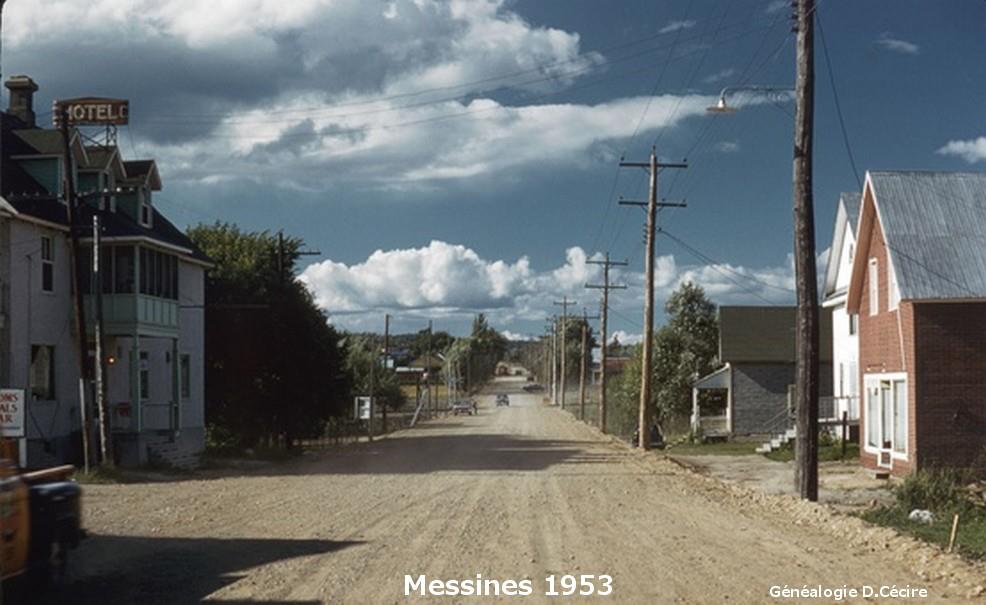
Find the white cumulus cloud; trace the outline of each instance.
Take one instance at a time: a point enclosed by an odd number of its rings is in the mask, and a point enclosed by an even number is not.
[[[982,136],[975,139],[965,140],[954,140],[947,142],[944,146],[937,150],[937,153],[944,155],[951,155],[960,157],[970,164],[982,161],[986,161],[986,136]]]

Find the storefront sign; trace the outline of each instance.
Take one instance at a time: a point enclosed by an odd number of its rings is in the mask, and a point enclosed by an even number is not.
[[[24,421],[25,395],[23,390],[0,389],[0,437],[15,438],[24,437]]]

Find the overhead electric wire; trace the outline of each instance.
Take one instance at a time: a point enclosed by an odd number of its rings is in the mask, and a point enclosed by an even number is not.
[[[837,115],[844,144],[852,170],[860,190],[862,190],[862,180],[858,171],[850,143],[838,93],[835,82],[835,78],[822,23],[819,12],[816,9],[815,16],[815,20],[818,27],[822,44],[823,54],[825,60],[829,82],[832,92]]]
[[[400,105],[393,107],[369,109],[351,112],[324,114],[341,108],[367,106],[402,98],[411,97],[438,91],[472,87],[476,84],[532,73],[542,72],[553,65],[585,61],[585,57],[544,64],[538,67],[502,76],[497,76],[459,84],[391,95],[385,95],[355,102],[344,102],[303,108],[283,109],[276,111],[279,116],[301,115],[279,121],[295,121],[310,117],[317,117],[330,119],[386,112],[444,103],[483,94],[522,87],[584,74],[601,69],[610,65],[626,62],[652,53],[675,48],[677,44],[677,37],[675,42],[646,48],[632,53],[612,58],[568,72],[548,75],[520,82],[502,84],[494,88],[463,92],[452,96]],[[236,112],[224,112],[222,113],[176,114],[158,113],[146,120],[151,122],[184,123],[191,124],[205,122],[210,123],[236,114]],[[250,120],[223,120],[229,124],[258,122]],[[737,36],[741,37],[759,28],[743,29]],[[261,123],[277,122],[277,120],[265,119]],[[740,24],[734,24],[728,29],[738,29]]]

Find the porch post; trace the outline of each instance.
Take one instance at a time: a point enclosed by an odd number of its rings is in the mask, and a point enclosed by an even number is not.
[[[177,436],[181,428],[181,359],[179,353],[178,338],[172,339],[172,386],[173,408],[169,422],[173,433]]]
[[[131,398],[133,402],[133,410],[135,422],[135,427],[138,434],[142,432],[142,405],[141,392],[140,341],[139,332],[133,333],[133,341],[131,351],[131,362],[130,366],[131,374]]]

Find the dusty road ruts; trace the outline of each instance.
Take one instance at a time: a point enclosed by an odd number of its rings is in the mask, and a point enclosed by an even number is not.
[[[443,580],[484,578],[532,580],[533,595],[511,599],[527,603],[609,602],[614,603],[749,603],[790,602],[770,599],[770,586],[918,586],[930,589],[925,603],[962,602],[974,585],[986,583],[981,567],[969,566],[876,530],[859,532],[854,520],[829,520],[812,509],[775,498],[763,498],[694,475],[654,455],[642,455],[608,439],[559,410],[540,405],[540,396],[520,394],[517,382],[498,382],[494,388],[511,390],[511,407],[495,408],[492,396],[481,397],[480,415],[442,419],[383,439],[260,471],[162,483],[86,486],[86,527],[95,535],[75,554],[69,585],[47,602],[98,604],[278,603],[465,603],[493,601],[482,597],[404,597],[404,574]],[[544,596],[546,575],[608,574],[613,578],[610,597],[568,598]]]

